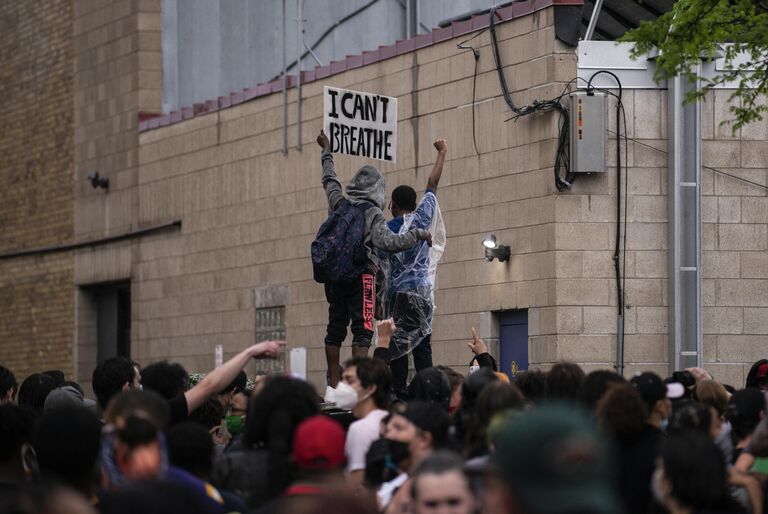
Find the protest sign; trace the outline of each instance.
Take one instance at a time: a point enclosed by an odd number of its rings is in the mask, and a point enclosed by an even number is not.
[[[361,156],[396,163],[397,138],[397,98],[336,88],[325,86],[324,91],[324,130],[329,139],[331,152]]]

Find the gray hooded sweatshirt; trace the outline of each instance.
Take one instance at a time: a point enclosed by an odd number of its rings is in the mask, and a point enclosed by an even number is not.
[[[395,234],[388,227],[383,212],[386,200],[385,181],[381,173],[374,166],[366,165],[357,171],[346,188],[348,199],[354,206],[363,202],[368,202],[373,205],[365,211],[365,220],[366,224],[365,241],[369,260],[378,266],[379,260],[373,250],[375,248],[390,252],[399,252],[412,247],[418,242],[427,239],[429,232],[423,229],[414,229],[402,234]],[[322,164],[322,183],[327,196],[329,207],[329,213],[334,211],[344,197],[341,184],[336,174],[332,154],[327,149],[322,152],[321,160]]]

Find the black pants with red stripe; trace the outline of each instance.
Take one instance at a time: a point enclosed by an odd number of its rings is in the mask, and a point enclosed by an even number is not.
[[[335,283],[325,284],[325,290],[326,298],[329,304],[329,316],[325,345],[332,346],[341,346],[347,334],[347,326],[351,324],[351,330],[353,335],[352,346],[370,347],[373,335],[375,300],[375,275],[366,273],[355,280],[348,283]]]

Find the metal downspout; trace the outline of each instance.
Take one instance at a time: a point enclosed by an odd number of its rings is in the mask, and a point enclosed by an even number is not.
[[[287,57],[287,47],[286,6],[286,0],[283,0],[282,4],[283,46],[283,112],[284,116],[283,137],[283,154],[287,156],[288,150],[288,96]]]

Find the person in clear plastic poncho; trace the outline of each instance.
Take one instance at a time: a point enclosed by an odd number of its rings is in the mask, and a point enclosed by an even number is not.
[[[441,176],[448,143],[441,138],[433,143],[438,153],[436,162],[428,178],[426,192],[417,206],[417,193],[411,186],[401,185],[393,190],[389,208],[394,218],[387,223],[394,233],[402,233],[415,228],[431,230],[432,246],[422,243],[402,252],[387,254],[387,259],[382,259],[386,280],[384,303],[385,316],[393,318],[396,328],[390,343],[391,366],[394,392],[401,398],[405,395],[409,356],[412,352],[416,372],[432,366],[431,340],[436,268],[445,248],[446,234],[436,195],[437,187]]]

